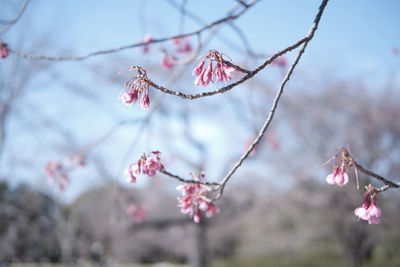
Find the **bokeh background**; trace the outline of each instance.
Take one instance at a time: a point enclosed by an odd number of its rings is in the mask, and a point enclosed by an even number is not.
[[[379,195],[378,204],[382,210],[382,223],[372,226],[357,220],[352,211],[362,203],[362,190],[357,190],[353,172],[348,187],[336,188],[325,184],[331,165],[321,166],[341,146],[349,146],[352,154],[363,166],[396,182],[400,182],[400,60],[399,49],[400,1],[330,1],[317,31],[286,88],[275,118],[261,143],[228,184],[223,197],[217,204],[221,211],[213,217],[196,224],[177,209],[178,182],[162,175],[151,178],[139,176],[137,184],[127,184],[123,170],[144,152],[159,150],[167,169],[189,179],[189,172],[205,171],[207,180],[218,181],[239,157],[257,133],[269,111],[275,92],[297,51],[285,55],[286,64],[269,66],[248,82],[226,93],[191,101],[151,91],[151,109],[145,111],[136,106],[126,107],[117,98],[124,84],[132,75],[128,72],[117,74],[133,65],[144,66],[153,81],[173,89],[192,93],[219,88],[221,84],[200,88],[193,85],[192,70],[209,49],[215,49],[228,55],[234,63],[252,70],[269,55],[290,45],[307,34],[319,6],[319,1],[265,1],[258,3],[235,21],[212,28],[191,39],[192,53],[178,54],[170,41],[152,45],[148,54],[141,47],[89,58],[83,61],[54,61],[22,59],[12,54],[0,62],[0,262],[20,266],[31,264],[125,266],[147,265],[234,266],[400,266],[399,193],[393,189]],[[37,1],[30,1],[20,19],[0,37],[10,48],[32,55],[73,56],[141,42],[147,33],[156,39],[192,31],[226,16],[234,9],[243,8],[239,1],[154,1]],[[50,183],[44,169],[48,161],[59,161],[68,166],[68,185],[61,191],[55,183]],[[0,20],[11,20],[25,2],[0,0]],[[179,57],[178,63],[169,71],[159,65],[166,53]],[[83,167],[70,161],[80,157],[84,159]],[[376,183],[361,175],[361,184]]]

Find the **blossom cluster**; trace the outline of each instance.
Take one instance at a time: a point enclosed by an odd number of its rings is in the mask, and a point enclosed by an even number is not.
[[[357,208],[356,208],[354,212],[356,216],[363,220],[368,221],[369,224],[379,224],[380,222],[381,211],[376,205],[375,199],[376,195],[374,191],[374,187],[370,185],[366,187],[366,191],[364,195],[364,202],[363,202],[361,207]]]
[[[126,209],[125,211],[128,216],[131,217],[131,218],[134,223],[138,223],[142,222],[145,216],[145,211],[142,205],[134,204],[130,204]]]
[[[119,98],[121,99],[124,104],[128,105],[136,103],[141,94],[140,107],[143,109],[148,109],[150,104],[149,93],[149,82],[147,78],[146,71],[143,67],[134,66],[129,69],[129,71],[133,71],[133,70],[137,71],[138,75],[134,77],[125,83],[123,89],[120,94]]]
[[[0,58],[4,58],[8,57],[9,52],[8,54],[8,52],[7,45],[1,41],[0,42]]]
[[[44,169],[48,177],[50,183],[58,185],[59,190],[64,190],[69,183],[69,172],[75,167],[82,167],[86,165],[85,159],[83,155],[79,154],[75,154],[67,158],[67,163],[62,163],[59,161],[54,160],[50,160],[46,165]]]
[[[336,158],[333,168],[330,174],[326,177],[326,181],[328,184],[340,186],[341,187],[345,185],[349,182],[349,177],[347,173],[348,169],[353,166],[353,162],[351,157],[349,155],[348,150],[344,148],[340,148],[338,152],[334,156],[332,159],[328,160],[325,164]],[[357,187],[359,186],[357,169],[355,168]]]
[[[206,194],[209,188],[204,185],[191,183],[185,183],[184,185],[180,185],[176,188],[182,195],[182,197],[178,197],[178,206],[183,214],[189,214],[196,224],[200,222],[201,213],[200,210],[204,211],[207,218],[211,217],[214,213],[219,211],[218,207],[215,206],[210,199],[207,198]],[[192,180],[197,181],[203,180],[205,176],[204,172],[199,174],[192,174]]]
[[[193,75],[197,77],[194,82],[195,85],[202,86],[207,86],[211,81],[213,84],[213,75],[215,75],[216,82],[220,82],[224,81],[226,83],[231,79],[235,69],[232,67],[227,66],[224,62],[223,56],[224,54],[219,52],[215,50],[210,50],[208,54],[196,67],[193,71]],[[208,60],[207,67],[203,68],[207,60]],[[213,62],[215,62],[215,67],[213,70]]]
[[[340,148],[337,154],[335,154],[333,158],[327,161],[325,164],[336,158],[336,161],[332,170],[330,174],[326,177],[326,181],[328,184],[340,186],[341,187],[347,184],[349,180],[349,175],[348,177],[347,171],[350,167],[354,167],[356,176],[357,184],[357,189],[359,185],[357,167],[354,163],[353,159],[350,157],[348,149]],[[361,207],[355,209],[354,214],[361,219],[369,222],[369,224],[379,224],[380,222],[381,211],[376,205],[375,199],[376,195],[375,191],[373,186],[369,185],[366,189],[366,193],[364,195],[364,201]]]
[[[161,152],[157,151],[153,151],[151,156],[144,153],[137,162],[130,164],[128,168],[124,171],[127,176],[127,181],[130,183],[135,183],[136,181],[136,177],[141,173],[147,175],[151,177],[154,176],[156,172],[164,169],[164,165],[161,163],[160,156]]]
[[[192,51],[192,47],[190,42],[190,38],[187,36],[183,37],[177,38],[173,38],[170,40],[172,45],[174,46],[174,52],[177,53],[182,54],[189,53]],[[162,68],[166,70],[170,70],[176,65],[178,61],[178,57],[170,52],[166,49],[165,48],[161,48],[162,53],[163,55],[160,64]],[[148,34],[147,33],[142,41],[146,44],[143,48],[143,53],[147,53],[150,51],[151,47],[151,42],[153,42],[152,36]]]

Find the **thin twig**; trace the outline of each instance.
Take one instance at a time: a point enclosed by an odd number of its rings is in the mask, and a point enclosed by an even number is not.
[[[36,55],[26,54],[12,48],[8,45],[8,51],[14,54],[19,57],[27,59],[36,60],[61,61],[79,61],[84,60],[90,57],[118,52],[128,49],[139,47],[147,45],[154,43],[159,43],[171,40],[172,39],[177,39],[185,37],[194,35],[198,35],[204,31],[213,27],[220,24],[237,19],[243,14],[251,7],[260,0],[254,0],[249,4],[234,15],[229,15],[202,27],[194,31],[187,33],[158,39],[154,39],[148,42],[143,41],[138,43],[122,46],[121,47],[98,51],[89,53],[85,55],[77,56],[56,56]]]
[[[6,26],[2,29],[0,31],[0,35],[3,34],[9,30],[13,24],[14,24],[19,20],[26,8],[30,0],[25,0],[25,1],[21,8],[18,12],[14,19],[10,20],[11,21],[0,20],[0,24],[6,24]]]
[[[211,182],[195,180],[191,180],[182,178],[179,176],[171,173],[165,170],[160,170],[159,172],[172,178],[179,180],[180,182],[187,183],[198,184],[210,186],[219,186],[221,185],[217,182]]]
[[[375,188],[375,192],[380,192],[385,191],[390,188],[400,188],[400,183],[397,183],[397,184],[379,175],[371,171],[366,169],[361,165],[352,159],[355,166],[358,170],[371,177],[380,181],[386,185],[380,188],[376,189]]]
[[[227,174],[220,182],[221,186],[219,192],[214,200],[218,200],[222,195],[226,184],[232,176],[246,159],[247,159],[251,152],[254,148],[260,141],[264,135],[273,118],[278,105],[278,103],[283,92],[285,86],[299,61],[307,46],[309,42],[313,37],[316,30],[317,30],[320,19],[325,8],[327,4],[328,0],[323,0],[319,8],[319,10],[314,20],[314,22],[305,40],[306,40],[299,51],[296,58],[293,63],[290,67],[279,88],[274,99],[272,106],[268,115],[258,135],[255,139],[251,145]]]

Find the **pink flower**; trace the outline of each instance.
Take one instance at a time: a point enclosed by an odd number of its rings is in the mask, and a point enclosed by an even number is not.
[[[131,217],[133,222],[135,223],[139,223],[142,222],[145,216],[145,212],[144,208],[141,205],[131,204],[127,207],[126,212],[126,214]]]
[[[204,85],[206,86],[207,85],[211,82],[213,82],[212,79],[212,62],[210,62],[204,72],[202,76],[203,84]]]
[[[199,207],[199,209],[203,210],[208,218],[212,217],[214,213],[219,212],[219,208],[214,205],[213,203],[203,200],[200,204]]]
[[[192,75],[195,76],[199,76],[202,71],[204,64],[206,60],[207,59],[203,59],[196,67],[193,71]]]
[[[235,70],[233,67],[230,67],[225,64],[223,58],[223,54],[215,50],[210,50],[208,55],[197,65],[193,71],[193,75],[196,75],[197,77],[194,82],[195,85],[201,86],[205,86],[212,82],[213,82],[213,74],[215,74],[216,80],[218,83],[223,81],[226,83],[231,79]],[[207,66],[204,70],[203,67],[207,59],[209,61]],[[213,64],[214,60],[216,63],[215,69],[213,72]]]
[[[136,182],[136,178],[142,171],[142,173],[151,177],[155,175],[156,171],[164,170],[164,166],[161,162],[160,156],[160,152],[159,151],[155,151],[151,153],[154,155],[152,156],[144,154],[143,154],[138,161],[129,165],[129,167],[125,170],[125,174],[129,177],[127,177],[127,181],[131,183],[135,183]]]
[[[326,178],[326,182],[329,184],[341,186],[343,186],[347,184],[349,180],[347,173],[346,174],[345,169],[342,165],[342,167],[339,171],[339,167],[335,167],[331,173]]]
[[[379,224],[380,222],[381,210],[377,207],[375,203],[375,199],[372,197],[372,202],[370,206],[368,208],[366,212],[369,224]]]
[[[146,109],[148,109],[150,105],[150,102],[149,97],[147,92],[146,94],[142,95],[142,97],[140,103],[140,107],[145,110]]]
[[[275,59],[272,63],[274,65],[276,65],[280,67],[285,67],[287,63],[286,58],[283,56],[279,56],[279,57]]]
[[[199,223],[200,221],[201,214],[199,209],[196,209],[196,212],[193,217],[193,221],[196,223]]]
[[[4,43],[0,41],[0,58],[4,58],[8,57],[9,54],[8,53],[7,45]]]
[[[134,104],[136,103],[140,94],[141,96],[140,107],[143,109],[148,109],[150,104],[149,95],[148,97],[149,91],[149,82],[150,82],[147,78],[146,71],[145,69],[137,66],[134,66],[129,69],[129,71],[137,70],[138,75],[132,78],[127,82],[125,83],[123,88],[119,96],[121,100],[125,105]]]
[[[175,38],[171,39],[172,44],[175,46],[175,51],[179,53],[187,53],[192,51],[192,46],[191,48],[190,40],[188,36],[180,38]]]
[[[45,169],[46,174],[48,175],[49,181],[51,184],[56,182],[60,190],[64,190],[67,185],[69,184],[69,180],[67,171],[63,168],[61,163],[58,161],[49,161],[46,166]]]
[[[207,199],[206,195],[207,191],[207,187],[203,185],[191,183],[185,183],[184,185],[180,185],[176,188],[183,196],[177,198],[178,202],[178,206],[183,214],[189,214],[189,216],[193,218],[194,222],[199,223],[201,215],[200,210],[204,211],[207,217],[211,217],[214,213],[220,211],[211,201]],[[199,174],[192,174],[192,180],[198,181],[204,178],[204,172]]]
[[[356,216],[363,220],[368,220],[368,213],[367,211],[370,205],[369,198],[368,200],[368,195],[366,195],[361,207],[357,208],[356,208],[354,212]]]
[[[126,169],[125,168],[125,173],[128,177],[126,179],[127,182],[132,183],[136,183],[136,177],[133,172],[130,168]]]
[[[161,67],[165,69],[166,70],[171,70],[174,66],[175,65],[177,60],[176,57],[172,56],[167,55],[169,54],[164,54],[164,55],[161,61]]]
[[[154,41],[153,40],[149,34],[146,34],[144,37],[144,43],[150,43],[146,45],[143,48],[143,53],[147,53],[149,52],[151,47],[150,42]]]
[[[49,161],[45,167],[45,171],[49,177],[54,178],[56,171],[62,170],[61,169],[62,167],[60,162],[58,161]]]

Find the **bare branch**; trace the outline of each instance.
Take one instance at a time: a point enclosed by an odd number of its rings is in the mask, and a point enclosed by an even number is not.
[[[199,180],[190,180],[182,178],[179,176],[171,173],[165,170],[160,170],[159,172],[170,177],[178,180],[185,183],[199,184],[203,185],[212,186],[219,186],[221,185],[217,182],[197,181]]]
[[[222,196],[225,186],[228,181],[245,160],[247,159],[251,152],[254,148],[260,141],[265,133],[272,120],[278,105],[278,103],[283,92],[285,86],[299,61],[307,46],[309,42],[313,37],[316,30],[317,30],[320,19],[325,8],[327,4],[328,0],[323,0],[319,8],[319,10],[316,16],[313,24],[310,30],[308,35],[305,39],[305,41],[298,53],[296,58],[293,63],[290,67],[279,88],[277,92],[273,103],[267,118],[264,123],[260,130],[258,135],[250,146],[233,167],[221,181],[221,187],[219,192],[215,199],[218,200]]]
[[[4,20],[0,20],[0,24],[5,24],[6,26],[2,29],[0,31],[0,35],[3,34],[9,30],[12,26],[14,24],[19,20],[26,8],[26,7],[30,1],[31,0],[25,0],[25,1],[21,8],[18,12],[14,19],[8,21]]]
[[[366,169],[358,163],[353,159],[353,162],[356,168],[360,171],[367,175],[384,183],[386,185],[378,189],[377,187],[375,190],[376,193],[385,191],[390,188],[400,188],[400,183],[397,183],[397,184],[379,175],[371,171]]]
[[[56,56],[36,55],[26,54],[12,48],[8,45],[8,51],[14,54],[19,57],[32,60],[37,60],[60,61],[79,61],[84,60],[90,57],[107,54],[119,52],[124,50],[133,48],[140,47],[154,43],[159,43],[168,41],[172,39],[177,39],[189,36],[202,34],[202,32],[220,24],[234,20],[238,18],[243,14],[251,7],[261,0],[253,0],[253,1],[234,15],[229,15],[202,27],[197,30],[187,33],[158,39],[154,39],[148,42],[143,41],[138,43],[132,44],[110,49],[93,52],[80,56]]]

